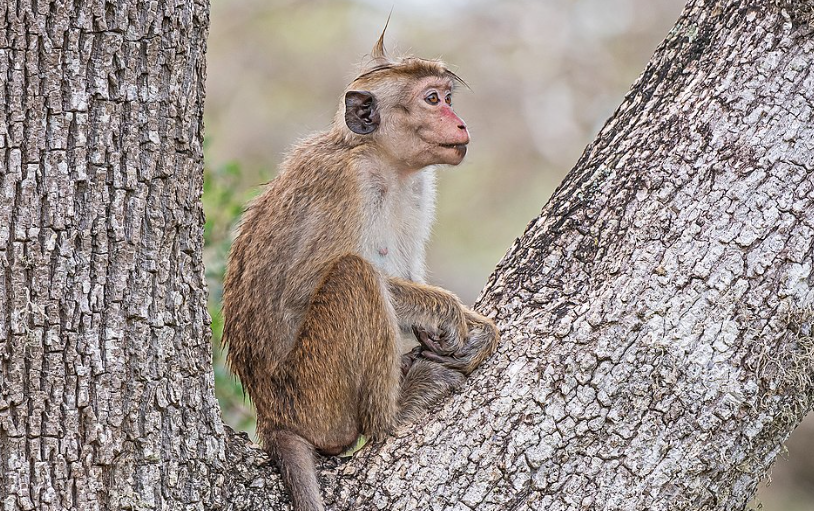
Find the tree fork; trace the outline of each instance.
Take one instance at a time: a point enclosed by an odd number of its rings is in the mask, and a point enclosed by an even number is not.
[[[692,1],[615,113],[526,232],[509,250],[484,290],[479,308],[499,321],[505,339],[498,353],[443,407],[385,443],[366,448],[350,461],[324,460],[321,479],[327,504],[334,509],[742,509],[794,426],[811,408],[814,229],[814,99],[812,1]],[[222,424],[213,391],[201,252],[202,110],[208,4],[189,0],[179,3],[60,4],[0,5],[0,322],[0,497],[6,509],[115,509],[128,508],[285,509],[286,494],[263,452]]]

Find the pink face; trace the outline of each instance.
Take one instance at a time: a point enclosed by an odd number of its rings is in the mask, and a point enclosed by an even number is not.
[[[410,102],[410,110],[418,110],[415,115],[417,123],[416,135],[421,141],[427,157],[432,160],[430,164],[442,164],[457,165],[462,161],[467,151],[467,145],[471,139],[465,123],[452,109],[452,82],[449,78],[429,77],[418,82]]]

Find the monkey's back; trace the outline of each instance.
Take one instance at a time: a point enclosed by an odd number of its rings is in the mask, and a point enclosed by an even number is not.
[[[296,146],[281,166],[279,174],[246,210],[230,252],[224,284],[223,309],[224,319],[224,344],[228,346],[228,361],[256,402],[266,387],[262,381],[272,377],[278,365],[285,360],[292,348],[312,294],[330,263],[341,255],[355,252],[360,222],[359,183],[347,162],[352,150],[324,133],[313,136]]]

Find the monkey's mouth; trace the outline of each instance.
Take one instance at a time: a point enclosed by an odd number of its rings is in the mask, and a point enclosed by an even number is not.
[[[441,147],[453,149],[458,153],[461,158],[466,154],[467,150],[467,144],[463,143],[464,144],[439,144]]]

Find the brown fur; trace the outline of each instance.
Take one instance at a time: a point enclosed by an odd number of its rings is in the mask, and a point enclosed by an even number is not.
[[[457,78],[440,62],[413,58],[389,59],[379,39],[370,64],[346,90],[354,105],[341,107],[331,130],[310,137],[296,146],[282,164],[278,175],[248,208],[231,252],[224,287],[224,341],[228,346],[228,360],[256,405],[260,438],[281,469],[296,511],[319,511],[322,507],[311,449],[333,456],[355,442],[360,433],[380,440],[397,425],[415,419],[428,406],[456,386],[495,349],[499,334],[491,321],[465,308],[451,292],[423,284],[424,242],[429,233],[433,204],[432,178],[425,166],[440,163],[456,165],[463,157],[469,136],[463,123],[446,104],[430,105],[426,99],[429,90],[448,96]],[[423,347],[404,355],[399,339],[412,329]],[[369,97],[375,98],[373,116],[358,103]],[[362,134],[349,128],[355,121],[362,131],[371,125],[373,132]]]

